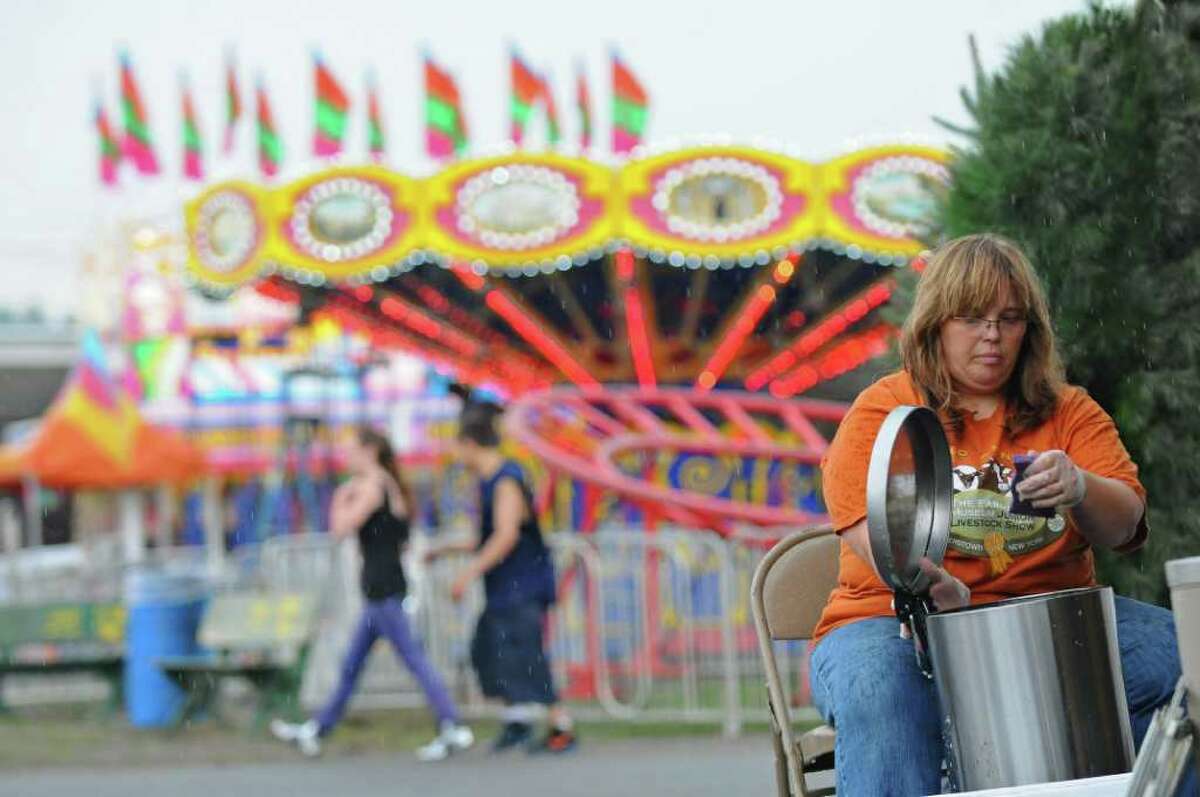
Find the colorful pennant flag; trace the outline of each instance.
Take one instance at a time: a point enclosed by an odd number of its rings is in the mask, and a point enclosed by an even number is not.
[[[591,102],[586,73],[581,62],[576,68],[576,102],[580,123],[580,136],[579,141],[581,150],[586,150],[590,148],[592,140],[592,125]]]
[[[543,73],[540,78],[541,92],[541,97],[545,109],[547,125],[547,141],[550,146],[555,146],[561,141],[561,130],[552,88],[547,74]]]
[[[544,88],[542,80],[528,67],[514,47],[510,55],[511,94],[510,101],[510,138],[517,146],[522,143],[527,125],[537,103],[542,96]]]
[[[236,71],[236,64],[231,50],[227,55],[226,62],[225,86],[226,102],[226,123],[223,144],[223,150],[226,155],[230,154],[233,150],[237,125],[242,115],[242,107]]]
[[[432,158],[445,159],[464,153],[468,144],[468,134],[460,96],[452,76],[426,55],[424,63],[426,98],[426,151]]]
[[[373,71],[367,77],[367,96],[368,118],[367,122],[368,148],[371,158],[376,161],[383,160],[385,153],[385,139],[377,88],[377,84]]]
[[[265,86],[260,81],[256,88],[258,156],[260,171],[265,177],[274,177],[278,172],[282,163],[283,151],[282,143],[276,130]]]
[[[130,458],[138,419],[136,408],[130,398],[118,389],[108,369],[100,342],[93,332],[87,332],[81,346],[83,355],[55,401],[64,417],[78,426],[80,431],[114,460],[124,465]]]
[[[154,175],[159,173],[159,165],[153,149],[146,113],[128,54],[123,52],[119,55],[121,76],[121,98],[124,133],[122,140],[122,150],[124,157],[132,161],[138,172],[145,175]]]
[[[314,54],[315,76],[315,109],[314,154],[321,157],[336,156],[342,152],[349,102],[346,94],[327,67],[319,54]]]
[[[143,398],[154,398],[159,392],[161,385],[158,376],[162,370],[162,366],[168,347],[168,338],[149,338],[132,343],[132,369],[139,391]]]
[[[107,355],[98,334],[94,329],[85,331],[80,342],[80,353],[82,361],[89,365],[99,373],[107,375]],[[106,398],[104,403],[108,404],[110,400]]]
[[[117,171],[121,158],[121,152],[120,147],[114,135],[106,113],[98,100],[95,106],[95,122],[99,144],[99,175],[102,183],[108,186],[115,186],[117,182]]]
[[[612,131],[612,148],[614,153],[628,153],[642,142],[648,114],[648,97],[640,82],[615,51],[612,55],[613,126]]]
[[[185,78],[182,85],[183,143],[184,154],[183,167],[184,176],[189,179],[199,181],[204,179],[202,156],[202,141],[195,113],[190,86]]]

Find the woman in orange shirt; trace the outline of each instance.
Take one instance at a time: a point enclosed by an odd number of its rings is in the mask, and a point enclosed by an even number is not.
[[[923,564],[932,579],[931,596],[939,609],[1096,584],[1092,546],[1132,552],[1146,541],[1145,492],[1111,419],[1082,389],[1065,384],[1043,288],[1029,261],[1013,243],[993,235],[972,235],[946,243],[930,257],[901,336],[903,370],[880,380],[862,392],[841,424],[821,466],[826,506],[842,540],[839,580],[817,628],[810,677],[814,702],[837,731],[838,793],[848,795],[937,794],[943,750],[935,688],[919,671],[910,641],[901,638],[889,588],[879,579],[870,552],[866,516],[866,479],[872,444],[887,413],[898,405],[928,405],[941,415],[951,447],[955,490],[950,538],[943,567]],[[1169,700],[1180,673],[1172,615],[1160,608],[1117,597],[1118,636],[1135,741],[1139,746],[1154,710]],[[1038,453],[1017,489],[1021,497],[1039,508],[1056,508],[1051,518],[1009,513],[1014,454]]]

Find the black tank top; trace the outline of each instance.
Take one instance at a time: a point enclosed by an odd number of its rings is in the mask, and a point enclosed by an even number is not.
[[[391,512],[389,493],[385,487],[383,502],[366,520],[357,532],[363,560],[361,586],[364,596],[370,601],[378,601],[397,596],[403,597],[406,593],[406,582],[400,559],[400,552],[409,535],[409,518],[396,518]]]

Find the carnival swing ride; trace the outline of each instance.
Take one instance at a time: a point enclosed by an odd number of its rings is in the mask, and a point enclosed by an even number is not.
[[[716,141],[678,147],[643,146],[649,98],[622,59],[612,56],[612,153],[593,148],[590,99],[585,75],[576,77],[579,142],[563,143],[550,84],[513,51],[510,62],[512,123],[508,144],[494,154],[470,156],[463,103],[455,79],[428,55],[424,56],[426,153],[437,168],[419,177],[388,166],[377,84],[370,80],[365,100],[367,156],[356,162],[344,144],[352,100],[320,56],[314,62],[315,121],[312,168],[282,174],[283,146],[263,83],[255,87],[258,176],[206,181],[199,124],[190,89],[183,89],[184,174],[191,182],[180,235],[165,228],[143,238],[184,253],[168,275],[150,245],[133,246],[148,267],[126,276],[127,284],[183,278],[191,308],[207,297],[173,341],[137,322],[138,289],[126,290],[122,339],[129,351],[131,383],[151,418],[183,428],[206,454],[209,470],[229,477],[241,522],[233,543],[320,525],[336,469],[336,441],[360,422],[386,420],[412,472],[429,476],[453,419],[454,401],[429,397],[452,379],[506,399],[509,436],[540,475],[539,507],[550,528],[593,532],[609,524],[710,530],[759,544],[823,517],[815,469],[845,404],[897,333],[882,312],[894,292],[897,272],[914,264],[933,230],[937,197],[948,179],[946,152],[914,144],[871,145],[823,162],[807,161],[776,149]],[[115,184],[123,161],[145,178],[159,172],[146,114],[128,58],[122,60],[122,140],[98,111],[102,179]],[[463,489],[447,476],[423,509],[427,523],[445,522]],[[226,153],[243,115],[233,63],[226,74]],[[270,306],[247,323],[214,323],[230,306]],[[545,147],[523,147],[531,116],[540,113],[546,120]]]
[[[720,143],[654,149],[640,145],[647,111],[646,93],[626,65],[613,56],[614,157],[592,157],[587,87],[580,77],[581,140],[570,152],[559,141],[557,114],[547,82],[512,54],[513,144],[500,154],[469,158],[462,102],[452,76],[426,57],[427,152],[440,166],[429,176],[414,177],[384,165],[379,100],[373,83],[366,99],[371,162],[351,163],[342,146],[350,100],[323,60],[316,61],[315,168],[288,181],[278,179],[282,149],[263,85],[256,87],[260,178],[201,183],[185,206],[186,280],[199,291],[227,296],[246,289],[300,309],[289,338],[332,328],[366,342],[361,351],[407,352],[463,383],[482,385],[514,403],[508,421],[514,437],[547,471],[546,500],[564,526],[593,529],[613,512],[633,512],[640,520],[732,532],[735,528],[795,526],[821,517],[812,471],[844,405],[806,397],[885,353],[896,329],[880,316],[894,289],[896,270],[911,263],[930,233],[936,195],[947,178],[945,152],[916,145],[879,145],[816,164],[773,150]],[[541,108],[549,124],[548,147],[520,149],[531,111]],[[192,361],[210,365],[221,341],[193,334]],[[206,436],[215,462],[230,462],[227,431]],[[197,124],[189,95],[184,114]],[[137,93],[126,63],[127,91]]]

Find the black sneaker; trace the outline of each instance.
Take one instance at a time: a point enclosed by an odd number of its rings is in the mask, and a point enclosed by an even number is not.
[[[541,741],[530,746],[529,750],[530,754],[561,754],[571,752],[577,747],[578,741],[576,736],[572,731],[552,728]]]
[[[492,753],[501,753],[515,747],[527,744],[532,735],[532,726],[526,723],[516,722],[509,722],[504,725],[500,733],[492,742],[491,749]]]

